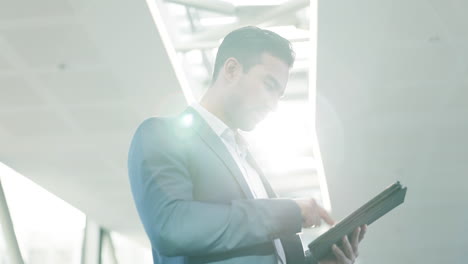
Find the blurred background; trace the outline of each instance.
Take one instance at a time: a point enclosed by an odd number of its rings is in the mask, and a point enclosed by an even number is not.
[[[152,263],[150,246],[134,207],[127,176],[127,153],[132,135],[139,124],[148,117],[178,114],[189,104],[199,100],[210,83],[217,47],[227,33],[242,26],[253,25],[274,31],[291,41],[297,55],[284,98],[277,109],[252,132],[246,134],[251,149],[278,194],[283,197],[313,197],[329,210],[339,221],[396,180],[409,188],[405,203],[371,226],[360,250],[359,263],[466,264],[468,254],[468,114],[468,2],[460,0],[329,1],[279,0],[112,0],[78,0],[10,1],[0,0],[0,237],[0,264],[37,263],[115,264]],[[304,247],[328,228],[323,226],[302,232]]]

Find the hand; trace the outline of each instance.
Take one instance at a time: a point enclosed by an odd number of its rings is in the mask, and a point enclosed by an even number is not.
[[[342,242],[342,246],[341,250],[338,246],[334,245],[333,244],[332,251],[334,255],[333,257],[323,259],[319,261],[319,264],[351,264],[355,261],[358,256],[358,246],[359,242],[363,239],[365,234],[367,230],[367,224],[362,226],[355,229],[352,235],[352,239],[351,244],[348,239],[347,236],[343,237]]]
[[[330,216],[325,209],[319,206],[314,199],[297,199],[293,201],[295,201],[298,205],[300,207],[303,220],[303,227],[308,228],[306,227],[311,227],[320,226],[322,218],[329,226],[334,225],[334,221]]]

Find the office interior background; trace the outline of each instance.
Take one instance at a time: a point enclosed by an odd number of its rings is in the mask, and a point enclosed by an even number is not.
[[[126,165],[127,153],[131,137],[139,123],[150,116],[175,114],[199,99],[209,85],[216,49],[225,33],[245,25],[256,25],[276,32],[290,40],[297,54],[285,95],[277,110],[247,136],[251,147],[275,190],[283,197],[313,197],[329,210],[335,219],[340,220],[392,183],[399,181],[409,188],[405,203],[370,226],[356,263],[468,264],[468,30],[468,2],[461,0],[326,1],[292,0],[198,0],[82,0],[4,1],[0,3],[0,158],[1,202],[0,264],[37,263],[115,264],[152,263],[149,243],[137,215],[130,192]],[[327,229],[323,227],[306,230],[302,234],[305,245]]]

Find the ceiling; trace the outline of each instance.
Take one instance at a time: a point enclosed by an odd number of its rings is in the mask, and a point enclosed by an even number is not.
[[[467,148],[468,122],[468,48],[468,20],[464,14],[468,4],[460,0],[373,1],[369,0],[346,1],[328,0],[318,4],[317,131],[335,219],[342,218],[397,179],[409,188],[405,204],[371,226],[361,249],[360,263],[464,263],[467,257],[468,238],[462,235],[468,220]],[[187,105],[183,93],[187,82],[171,55],[169,34],[161,23],[156,26],[145,1],[104,0],[34,1],[9,1],[6,8],[0,9],[0,160],[79,209],[106,228],[117,231],[145,244],[147,240],[137,217],[129,190],[126,169],[126,158],[129,141],[137,125],[148,116],[176,113]],[[292,92],[304,96],[304,90]]]

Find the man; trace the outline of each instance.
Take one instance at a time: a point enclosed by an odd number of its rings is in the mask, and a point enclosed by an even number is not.
[[[302,264],[310,261],[304,254],[300,239],[296,234],[304,227],[319,226],[322,220],[332,225],[333,221],[325,210],[315,203],[314,199],[281,199],[277,197],[249,152],[238,130],[250,131],[274,108],[284,93],[294,56],[290,42],[275,33],[255,27],[245,27],[232,32],[225,37],[217,53],[212,83],[200,103],[187,108],[180,116],[169,118],[150,118],[144,121],[137,130],[130,147],[128,164],[130,181],[135,202],[146,232],[151,241],[154,263],[185,263]],[[334,256],[320,262],[343,264],[353,263],[357,255],[358,245],[364,234],[366,226],[355,230],[350,241],[344,237],[341,248],[333,247]]]

